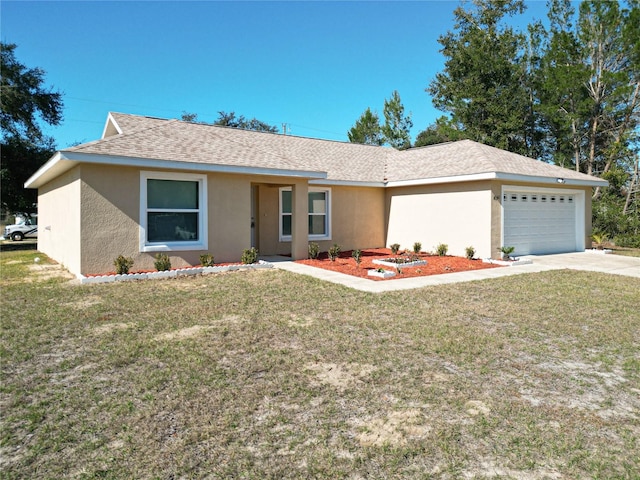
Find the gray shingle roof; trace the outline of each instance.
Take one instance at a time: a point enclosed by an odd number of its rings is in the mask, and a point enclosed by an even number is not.
[[[495,173],[554,178],[561,177],[579,182],[593,182],[596,178],[472,141],[466,140],[400,151],[389,148],[250,131],[224,127],[116,113],[111,113],[110,117],[122,133],[116,135],[113,128],[106,128],[112,135],[96,141],[74,147],[64,151],[126,157],[266,169],[317,172],[326,172],[328,180],[349,182],[378,184],[426,179]]]

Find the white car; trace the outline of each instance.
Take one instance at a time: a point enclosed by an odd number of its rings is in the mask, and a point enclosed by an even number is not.
[[[37,220],[37,216],[30,216],[32,217],[20,218],[16,224],[12,225],[8,225],[5,227],[4,236],[5,239],[10,239],[14,241],[20,241],[26,238],[37,238],[38,234]]]

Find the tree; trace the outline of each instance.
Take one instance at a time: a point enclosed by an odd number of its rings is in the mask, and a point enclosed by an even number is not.
[[[464,132],[448,118],[446,116],[442,116],[437,119],[435,123],[431,125],[417,135],[414,147],[418,147],[460,140],[468,138]]]
[[[44,135],[40,127],[40,121],[52,125],[59,125],[62,120],[62,111],[63,107],[62,94],[44,86],[45,72],[39,68],[28,68],[17,60],[15,56],[16,44],[0,43],[0,96],[1,158],[2,164],[0,171],[2,194],[2,209],[8,211],[32,211],[37,199],[37,191],[23,189],[24,182],[56,151],[53,139]]]
[[[443,47],[442,52],[446,58],[444,71],[437,74],[427,90],[432,96],[435,107],[451,114],[453,122],[460,125],[470,138],[494,146],[526,155],[529,151],[526,135],[531,121],[531,100],[526,87],[526,63],[524,57],[525,36],[502,24],[504,16],[511,16],[524,11],[523,0],[473,0],[470,10],[459,7],[454,11],[456,31],[441,36],[438,41]]]
[[[237,118],[235,112],[227,113],[223,111],[218,111],[219,117],[213,124],[216,125],[226,126],[235,128],[265,132],[277,133],[279,129],[275,126],[272,126],[255,118],[248,120],[242,115]]]
[[[349,140],[351,143],[355,143],[380,146],[384,144],[384,137],[383,137],[377,113],[372,113],[369,107],[366,110],[356,122],[354,126],[349,130],[348,135]]]
[[[411,144],[411,140],[409,132],[413,125],[411,114],[404,116],[404,107],[402,103],[398,91],[393,91],[391,99],[385,100],[383,112],[385,120],[385,124],[381,128],[386,143],[395,148],[401,150],[410,148]]]

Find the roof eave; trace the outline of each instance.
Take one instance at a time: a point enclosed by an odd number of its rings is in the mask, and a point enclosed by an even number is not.
[[[518,174],[495,172],[438,177],[393,181],[387,182],[385,187],[397,187],[455,183],[488,180],[504,180],[509,181],[555,185],[591,187],[608,186],[608,182],[603,180],[592,177],[585,179],[576,179],[560,177],[552,177]]]
[[[328,177],[326,172],[303,170],[255,167],[177,161],[120,156],[94,154],[66,151],[59,151],[25,183],[25,188],[38,188],[80,163],[162,169],[243,174],[270,176],[278,176],[324,180]]]

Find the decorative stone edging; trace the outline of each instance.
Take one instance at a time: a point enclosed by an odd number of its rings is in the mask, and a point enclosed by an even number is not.
[[[593,249],[588,249],[584,251],[589,252],[597,254],[612,254],[613,252],[613,250],[609,249],[601,249],[591,248]]]
[[[201,274],[204,275],[229,271],[266,268],[273,268],[272,263],[261,260],[257,263],[253,264],[237,264],[220,266],[202,267],[192,267],[180,268],[164,271],[141,273],[107,275],[103,275],[87,277],[80,275],[79,278],[81,284],[92,284],[116,282],[140,280],[146,280],[170,278],[181,276],[188,276]]]
[[[504,260],[500,260],[488,258],[482,259],[483,263],[494,264],[504,266],[518,266],[532,264],[534,262],[530,259],[525,259],[517,257],[513,260],[508,261]]]
[[[383,259],[373,259],[372,263],[384,266],[391,268],[401,268],[399,269],[427,265],[427,260],[416,260],[409,262],[404,263],[400,263],[390,262]]]
[[[396,272],[392,271],[385,270],[381,272],[377,270],[369,270],[367,274],[369,276],[381,278],[383,279],[390,278],[396,275]]]

